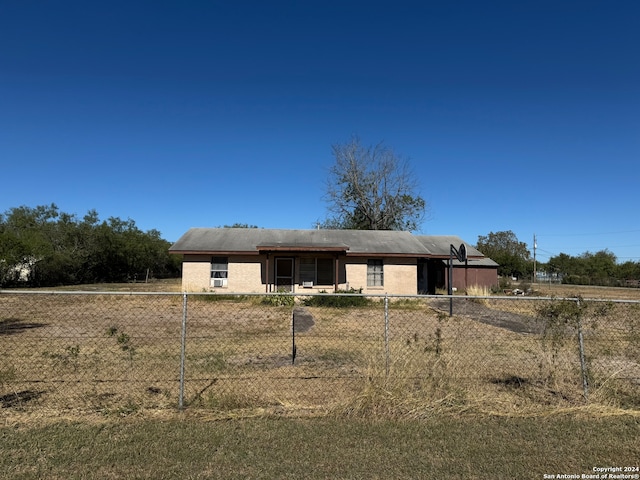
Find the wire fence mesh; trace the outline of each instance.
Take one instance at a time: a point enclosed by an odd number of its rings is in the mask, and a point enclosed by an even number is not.
[[[0,405],[4,411],[37,409],[87,411],[124,414],[144,409],[209,409],[342,410],[355,413],[388,410],[404,415],[443,407],[503,412],[538,407],[557,408],[594,402],[629,409],[640,409],[640,303],[636,301],[605,301],[574,298],[423,296],[409,297],[345,295],[217,295],[213,294],[33,292],[0,291]]]

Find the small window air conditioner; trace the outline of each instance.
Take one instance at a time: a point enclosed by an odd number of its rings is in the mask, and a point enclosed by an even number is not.
[[[313,286],[313,281],[303,281],[302,284],[303,288],[312,288]]]
[[[213,281],[213,286],[216,287],[223,287],[227,286],[227,279],[223,278],[214,278]]]

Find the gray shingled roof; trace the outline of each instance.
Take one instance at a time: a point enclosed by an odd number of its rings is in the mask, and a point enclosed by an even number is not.
[[[394,256],[429,257],[448,257],[451,243],[457,247],[464,242],[457,236],[415,236],[408,232],[398,231],[332,230],[298,230],[243,228],[190,228],[170,249],[170,253],[222,253],[255,254],[261,251],[293,250],[298,251],[342,251],[350,255],[360,255],[381,254]],[[471,246],[465,243],[469,257],[483,257],[481,253]]]
[[[428,236],[415,236],[424,246],[431,256],[442,256],[449,257],[450,253],[450,246],[452,245],[458,249],[460,245],[464,243],[467,253],[467,257],[476,258],[484,257],[484,255],[474,247],[461,239],[461,237],[449,235],[430,235]]]
[[[500,265],[488,257],[486,257],[479,259],[469,259],[467,263],[467,267],[497,267]],[[454,266],[465,266],[465,262],[460,262],[454,258],[453,263]],[[448,265],[448,259],[443,259],[442,262]]]
[[[320,250],[325,249],[345,251],[352,255],[363,254],[377,254],[421,256],[428,253],[423,245],[410,232],[390,231],[330,230],[291,230],[269,229],[219,228],[191,228],[169,250],[173,253],[213,253],[217,252],[240,253],[256,253],[260,250],[281,250],[289,248],[295,250]]]

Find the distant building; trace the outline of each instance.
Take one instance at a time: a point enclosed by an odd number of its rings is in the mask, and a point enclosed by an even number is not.
[[[562,283],[563,278],[563,274],[555,272],[551,273],[544,271],[536,271],[536,282],[541,283]]]
[[[28,256],[20,262],[13,264],[7,264],[6,260],[0,258],[0,284],[5,282],[16,283],[14,282],[22,283],[26,283],[29,279],[34,268],[40,259],[33,256]]]

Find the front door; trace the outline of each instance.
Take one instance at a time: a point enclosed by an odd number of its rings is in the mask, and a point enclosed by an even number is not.
[[[294,268],[294,258],[275,258],[275,279],[276,291],[293,292]]]

